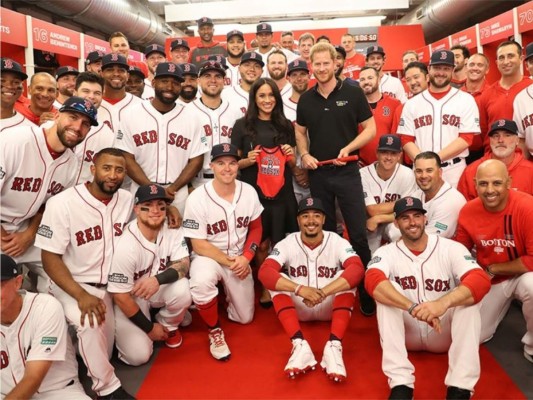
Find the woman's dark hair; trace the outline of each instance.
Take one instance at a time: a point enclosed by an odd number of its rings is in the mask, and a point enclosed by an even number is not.
[[[255,123],[259,118],[259,110],[256,101],[256,95],[259,89],[265,84],[271,87],[276,103],[271,116],[271,122],[277,132],[273,139],[276,144],[284,144],[292,142],[291,138],[294,137],[294,128],[292,124],[285,116],[283,110],[283,104],[280,92],[275,81],[270,78],[260,78],[252,85],[249,94],[249,103],[247,111],[244,118],[247,135],[252,137],[252,142],[254,142],[257,134],[255,127]]]

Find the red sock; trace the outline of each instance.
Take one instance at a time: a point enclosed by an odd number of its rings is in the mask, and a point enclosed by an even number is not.
[[[284,329],[291,339],[300,329],[300,326],[294,304],[290,296],[283,294],[278,294],[272,299],[275,310],[280,321]]]
[[[343,293],[335,297],[333,301],[333,307],[331,327],[331,334],[342,340],[348,326],[351,316],[355,299],[354,295],[351,293]]]
[[[211,329],[215,328],[218,323],[218,296],[215,296],[212,300],[205,304],[201,305],[196,305],[200,316],[208,326]]]

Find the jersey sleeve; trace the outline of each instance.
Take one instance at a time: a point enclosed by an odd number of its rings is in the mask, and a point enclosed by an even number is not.
[[[370,173],[365,169],[369,168],[373,168],[372,164],[371,166],[365,167],[361,170],[361,179],[362,183],[365,206],[369,206],[377,204],[371,190],[372,189],[370,179],[371,181]]]
[[[455,282],[458,284],[463,276],[471,270],[474,269],[480,269],[480,267],[477,263],[475,258],[470,253],[463,245],[457,242],[445,240],[447,241],[443,242],[450,246],[446,253],[449,259],[449,261],[454,278]]]
[[[344,264],[346,260],[352,257],[358,257],[357,253],[353,248],[351,244],[345,239],[337,235],[333,235],[336,241],[335,246],[337,250],[337,254],[336,259],[342,264]]]
[[[207,239],[207,211],[204,204],[200,198],[200,191],[204,192],[205,188],[201,186],[191,193],[187,199],[185,209],[182,226],[183,226],[183,235],[188,238],[199,239]]]
[[[466,202],[466,201],[461,193],[454,191],[452,196],[451,194],[447,197],[445,202],[437,207],[432,207],[430,219],[429,219],[425,229],[427,234],[435,234],[447,238],[451,238],[454,234],[456,230],[458,217],[460,210]]]
[[[260,201],[257,193],[253,187],[249,186],[248,190],[249,188],[250,196],[254,198],[253,199],[254,208],[252,213],[251,220],[254,220],[260,217],[264,209]]]
[[[410,101],[405,104],[401,113],[400,119],[398,125],[397,133],[400,135],[404,135],[413,137],[415,136],[415,132],[412,112],[411,109],[412,102]]]
[[[367,270],[376,269],[380,270],[389,280],[393,273],[392,257],[387,254],[387,248],[393,244],[379,248],[375,253],[373,257],[370,261],[367,266]]]
[[[125,232],[118,241],[113,257],[113,259],[109,274],[107,291],[111,293],[129,293],[133,289],[134,283],[134,275],[137,268],[137,265],[142,258],[138,252],[139,246],[133,246],[135,240],[127,227]]]
[[[273,249],[270,252],[267,258],[273,260],[283,267],[289,264],[290,258],[290,251],[291,245],[297,246],[292,235],[277,243]]]
[[[131,114],[131,110],[129,110],[121,121],[120,126],[120,131],[114,128],[114,130],[116,133],[116,137],[114,145],[117,148],[133,155],[135,155],[136,147],[133,138],[133,132],[130,125],[129,121],[134,121],[136,117]],[[134,110],[137,110],[137,107],[133,107]]]
[[[479,110],[473,96],[467,93],[464,93],[464,100],[461,104],[461,108],[463,112],[461,118],[460,133],[469,133],[480,134],[480,121]]]
[[[189,252],[187,244],[183,235],[183,229],[171,229],[168,231],[172,232],[172,241],[173,245],[170,258],[171,261],[176,261],[184,258],[189,256]]]
[[[35,246],[44,250],[57,254],[63,255],[65,252],[70,242],[70,222],[69,213],[65,209],[65,201],[68,197],[68,193],[64,192],[62,194],[52,197],[47,201],[44,213],[36,235]]]

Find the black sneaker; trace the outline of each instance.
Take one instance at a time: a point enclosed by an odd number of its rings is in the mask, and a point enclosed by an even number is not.
[[[453,386],[449,386],[447,389],[446,399],[449,400],[456,400],[454,399],[461,400],[466,399],[466,400],[470,399],[471,395],[470,391],[465,389],[463,389]]]
[[[127,392],[124,390],[122,386],[121,386],[113,392],[107,395],[103,396],[97,396],[97,400],[135,400],[135,397],[131,395]]]
[[[405,385],[399,385],[392,388],[390,393],[389,400],[412,400],[413,398],[413,393],[414,389],[409,387]]]
[[[363,284],[360,284],[358,288],[360,306],[360,310],[363,315],[369,317],[375,314],[376,310],[376,305],[374,300],[366,291]]]

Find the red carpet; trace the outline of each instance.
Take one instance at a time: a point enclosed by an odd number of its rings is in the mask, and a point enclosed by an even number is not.
[[[223,311],[221,320],[232,355],[230,362],[214,361],[209,352],[207,332],[198,315],[194,312],[192,325],[181,330],[185,341],[178,350],[162,347],[137,395],[139,399],[367,399],[386,399],[389,394],[387,381],[381,370],[381,350],[375,317],[365,318],[359,312],[355,311],[347,334],[343,342],[344,356],[348,377],[346,382],[339,384],[330,381],[318,365],[316,370],[292,380],[285,377],[283,369],[289,357],[291,346],[276,317],[273,309],[267,310],[257,308],[254,322],[246,327],[228,321]],[[444,379],[447,369],[447,354],[410,353],[410,357],[416,368],[415,399],[445,399]],[[525,397],[499,365],[489,351],[481,347],[482,374],[473,399],[525,399]],[[323,347],[329,335],[329,323],[303,323],[302,329],[314,352],[317,362],[321,360]]]

